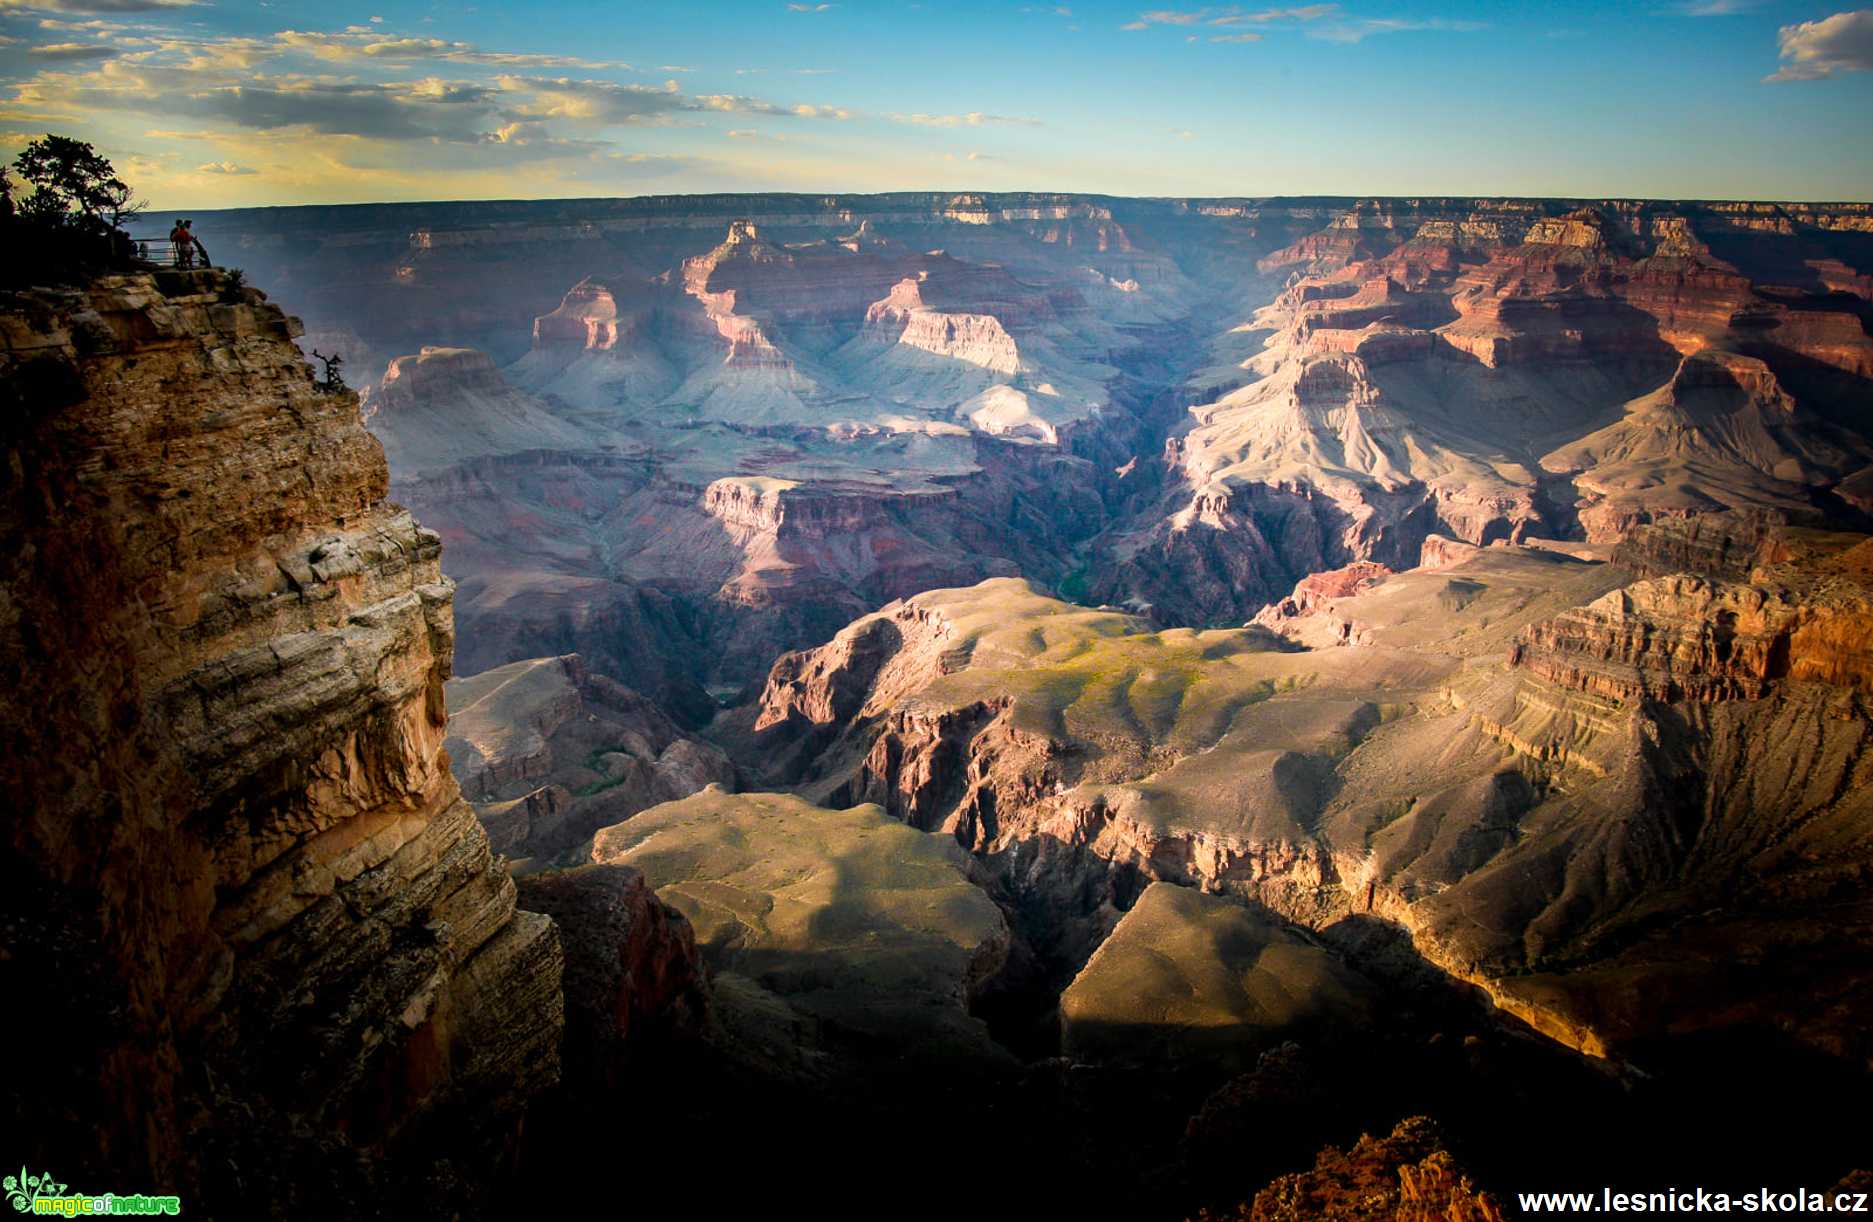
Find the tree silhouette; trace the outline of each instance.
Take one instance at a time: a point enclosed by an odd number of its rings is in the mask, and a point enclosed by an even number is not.
[[[11,165],[17,179],[0,170],[0,241],[10,253],[0,264],[0,286],[82,282],[101,272],[135,265],[136,246],[121,226],[137,217],[141,205],[110,163],[86,142],[51,134],[30,143]]]
[[[14,163],[21,178],[35,189],[18,204],[20,214],[41,224],[68,226],[103,236],[136,218],[142,207],[131,188],[116,175],[113,165],[87,142],[50,134],[29,144]]]
[[[343,363],[342,355],[336,354],[328,357],[314,349],[310,354],[324,364],[324,380],[316,384],[324,391],[334,393],[346,389],[340,370]]]

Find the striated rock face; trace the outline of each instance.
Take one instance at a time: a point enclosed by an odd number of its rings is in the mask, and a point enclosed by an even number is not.
[[[1800,609],[1790,601],[1754,587],[1712,583],[1690,574],[1635,583],[1573,612],[1527,629],[1510,660],[1553,682],[1621,700],[1752,698],[1763,695],[1769,682],[1789,675],[1788,639]]]
[[[531,859],[552,858],[578,845],[598,830],[648,807],[687,796],[713,783],[733,787],[735,770],[720,751],[685,734],[650,701],[606,676],[591,673],[577,654],[511,663],[446,685],[451,717],[446,745],[455,777],[475,806],[495,851],[521,860],[513,868],[525,871]]]
[[[1730,574],[1729,579],[1686,573],[1645,579],[1525,630],[1512,648],[1511,661],[1554,683],[1622,701],[1761,698],[1777,680],[1808,681],[1873,693],[1873,546],[1856,535],[1794,539],[1759,519],[1712,516],[1689,528],[1649,528],[1621,547],[1621,554],[1637,563],[1656,563],[1655,557],[1673,557],[1687,567]]]
[[[1542,457],[1543,468],[1570,476],[1581,494],[1577,514],[1589,540],[1613,542],[1636,524],[1729,508],[1806,510],[1821,489],[1834,487],[1867,464],[1865,442],[1833,427],[1825,417],[1800,406],[1761,359],[1708,349],[1686,357],[1666,386],[1624,405],[1624,419]]]
[[[540,402],[508,385],[486,354],[470,349],[425,347],[420,354],[393,358],[376,390],[369,396],[365,419],[401,480],[476,458],[558,448],[581,448],[592,441],[586,433],[549,413]]]
[[[1168,437],[1159,503],[1109,534],[1099,598],[1149,605],[1160,623],[1240,620],[1310,573],[1363,561],[1408,568],[1432,533],[1472,545],[1575,536],[1611,543],[1634,524],[1724,509],[1822,510],[1843,524],[1862,522],[1859,480],[1873,458],[1873,437],[1846,405],[1865,396],[1872,353],[1864,299],[1835,293],[1804,269],[1801,290],[1782,288],[1784,268],[1728,241],[1731,220],[1696,210],[1607,203],[1552,216],[1546,206],[1475,205],[1462,223],[1448,217],[1456,201],[1363,201],[1260,264],[1264,270],[1293,269],[1288,284],[1212,345],[1215,361],[1181,387],[1188,417]]]
[[[516,910],[514,890],[443,762],[444,688],[452,657],[451,584],[439,573],[439,540],[386,499],[387,469],[349,394],[320,394],[292,341],[296,322],[215,272],[105,277],[83,291],[18,294],[0,304],[0,392],[8,399],[0,549],[0,770],[8,794],[5,899],[7,995],[46,994],[16,1017],[29,1058],[8,1084],[30,1102],[28,1163],[82,1168],[99,1180],[161,1186],[215,1217],[304,1209],[366,1216],[413,1205],[402,1193],[465,1212],[517,1132],[525,1102],[558,1075],[560,943],[549,919]]]
[[[944,312],[927,307],[920,288],[927,272],[914,278],[908,277],[895,284],[888,295],[868,307],[865,317],[867,339],[882,346],[901,345],[937,357],[952,359],[1004,375],[1013,375],[1021,368],[1017,346],[1000,320],[992,314]]]

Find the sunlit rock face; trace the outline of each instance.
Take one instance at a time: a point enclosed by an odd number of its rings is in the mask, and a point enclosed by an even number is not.
[[[1634,524],[1724,508],[1801,507],[1857,521],[1856,489],[1870,458],[1865,425],[1841,409],[1866,387],[1866,300],[1814,288],[1763,287],[1751,276],[1782,270],[1753,251],[1733,265],[1712,254],[1712,246],[1733,247],[1727,215],[1606,203],[1557,216],[1479,203],[1469,218],[1447,220],[1375,201],[1262,262],[1292,278],[1233,347],[1248,378],[1211,377],[1224,393],[1191,407],[1191,422],[1169,438],[1164,459],[1176,472],[1157,522],[1118,532],[1099,594],[1115,599],[1132,590],[1172,621],[1250,612],[1308,573],[1363,560],[1406,568],[1432,533],[1473,544],[1576,534],[1609,541]]]
[[[558,1075],[560,945],[550,920],[524,912],[443,759],[444,689],[453,656],[452,585],[440,570],[440,540],[387,498],[388,470],[351,394],[319,391],[293,342],[298,321],[215,272],[106,277],[82,291],[21,293],[0,304],[10,473],[0,514],[4,765],[8,790],[7,995],[45,994],[14,1017],[26,1056],[15,1072],[53,1101],[21,1156],[34,1165],[83,1167],[101,1182],[168,1186],[206,1214],[249,1217],[287,1206],[331,1214],[434,1194],[471,1213],[498,1159],[512,1152],[525,1104]]]

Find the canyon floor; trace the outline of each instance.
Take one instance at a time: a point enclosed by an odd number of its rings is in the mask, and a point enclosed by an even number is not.
[[[248,1028],[299,1034],[348,1070],[280,1120],[282,1133],[322,1118],[404,1160],[451,1148],[450,1198],[517,1211],[543,1183],[583,1191],[624,1163],[640,1205],[689,1209],[727,1167],[765,1213],[791,1194],[814,1216],[1377,1217],[1509,1218],[1519,1190],[1831,1187],[1870,1163],[1849,1113],[1873,1104],[1873,715],[1873,207],[1611,200],[1202,199],[906,195],[693,197],[257,210],[197,222],[275,300],[199,272],[15,304],[7,376],[59,387],[73,417],[33,417],[8,522],[37,523],[49,504],[133,507],[107,562],[70,569],[86,600],[157,608],[148,630],[127,615],[69,650],[149,659],[114,711],[77,702],[62,731],[104,738],[151,700],[203,724],[182,746],[130,734],[200,800],[159,838],[105,851],[92,885],[111,891],[118,854],[215,878],[113,954],[187,958],[227,1008],[151,1034],[121,1064],[204,1064],[175,1107],[199,1119],[271,1072]],[[302,387],[291,340],[345,353],[357,396]],[[81,544],[0,570],[15,602]],[[377,955],[401,966],[362,1002],[344,1002]],[[519,1177],[477,1196],[471,1165],[484,1154]],[[205,501],[246,526],[192,536]],[[181,386],[207,388],[152,420],[146,404]],[[144,1009],[201,981],[149,979]],[[81,849],[50,839],[39,850],[83,874]],[[245,1167],[264,1137],[219,1137]],[[81,775],[65,804],[113,782]]]

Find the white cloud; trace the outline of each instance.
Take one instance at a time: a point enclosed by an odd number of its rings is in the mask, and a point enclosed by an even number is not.
[[[1826,18],[1782,27],[1778,33],[1780,70],[1765,79],[1779,82],[1823,79],[1844,73],[1873,70],[1873,10],[1856,10],[1832,15]]]
[[[929,114],[925,113],[895,114],[888,116],[892,121],[910,125],[948,128],[999,125],[1038,127],[1043,125],[1039,119],[974,112],[963,114]]]
[[[515,68],[629,69],[629,65],[567,56],[485,50],[469,43],[435,38],[391,35],[368,27],[352,27],[337,33],[285,30],[274,36],[282,46],[335,62],[358,61],[407,62],[422,60],[437,60]]]
[[[1212,36],[1208,41],[1212,43],[1248,43],[1261,41],[1263,37],[1260,33],[1247,32],[1233,34]]]
[[[1120,28],[1133,31],[1146,29],[1154,25],[1177,26],[1211,25],[1222,26],[1245,24],[1308,23],[1337,15],[1340,7],[1336,2],[1290,7],[1246,10],[1237,6],[1200,8],[1193,10],[1152,10],[1140,13],[1138,17]]]
[[[67,62],[74,61],[108,59],[118,54],[116,50],[103,44],[67,43],[57,43],[31,47],[28,53],[35,58]]]
[[[848,120],[858,117],[857,112],[847,108],[808,104],[799,104],[784,112],[800,117],[814,119]],[[732,97],[731,101],[746,105],[715,107],[719,109],[752,109],[759,113],[783,113],[772,108],[771,104],[750,99]]]
[[[828,11],[836,6],[832,3],[789,3],[785,6],[790,11],[798,13],[815,13]]]
[[[197,166],[196,170],[200,173],[222,175],[247,175],[257,173],[256,169],[239,165],[231,161],[224,160],[217,162],[213,162]]]
[[[1473,21],[1436,18],[1414,19],[1397,18],[1393,19],[1363,18],[1316,27],[1309,30],[1309,36],[1333,42],[1353,44],[1372,36],[1394,33],[1426,31],[1472,32],[1486,28],[1486,23]]]

